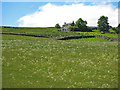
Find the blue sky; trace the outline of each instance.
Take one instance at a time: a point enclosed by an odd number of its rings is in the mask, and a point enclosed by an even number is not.
[[[33,14],[37,11],[41,12],[40,11],[39,7],[44,6],[49,3],[47,2],[7,2],[7,0],[3,1],[5,2],[2,2],[2,25],[5,26],[19,26],[19,24],[18,20],[22,17]],[[76,4],[76,3],[80,4],[77,2],[49,2],[50,4],[58,6],[69,5]],[[93,2],[84,2],[84,3],[85,6],[89,5],[93,6],[91,5],[96,5],[100,3],[93,4]],[[118,8],[118,3],[116,2],[110,2],[105,5],[110,4],[111,4],[117,8]]]
[[[18,22],[17,21],[19,18],[28,14],[34,13],[39,7],[47,3],[43,2],[43,3],[34,2],[36,3],[30,2],[3,2],[2,5],[2,25],[18,26]]]
[[[3,2],[77,2],[75,1],[80,2],[104,2],[102,1],[111,2],[119,2],[119,0],[0,0]]]

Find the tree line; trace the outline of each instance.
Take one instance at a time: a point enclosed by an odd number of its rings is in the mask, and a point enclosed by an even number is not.
[[[98,20],[97,25],[98,23],[97,27],[94,27],[95,30],[96,29],[100,30],[100,32],[105,33],[109,33],[109,29],[111,28],[113,30],[117,33],[119,33],[120,29],[120,23],[117,27],[113,27],[109,25],[108,21],[108,17],[106,16],[101,16]],[[93,28],[87,26],[87,21],[82,19],[83,18],[79,18],[74,24],[74,20],[72,23],[70,27],[69,26],[70,31],[78,31],[87,32],[91,32],[93,29]],[[56,28],[60,28],[60,25],[58,24],[55,25]]]

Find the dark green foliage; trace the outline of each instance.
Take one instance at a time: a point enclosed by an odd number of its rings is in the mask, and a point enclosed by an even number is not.
[[[97,27],[87,27],[90,28],[92,30],[97,30]]]
[[[116,33],[119,34],[120,32],[120,27],[116,28]]]
[[[116,29],[116,33],[119,34],[120,32],[120,23]]]
[[[61,25],[57,24],[56,23],[55,28],[60,28],[60,26]]]
[[[118,35],[120,32],[120,24],[118,24],[118,27],[114,28],[112,28]]]
[[[81,31],[87,31],[87,27],[86,24],[87,26],[87,21],[82,20],[82,18],[80,18],[76,21],[76,25],[80,30]]]
[[[120,27],[116,27],[118,28],[112,28],[115,32],[115,33],[119,34],[120,30]]]
[[[88,27],[87,28],[85,32],[92,32],[92,29]]]
[[[79,31],[78,27],[76,26],[71,26],[69,27],[70,31]]]
[[[109,28],[111,28],[113,27],[109,25]]]
[[[98,20],[98,27],[101,33],[102,32],[104,33],[109,32],[109,28],[108,17],[104,16],[101,16]]]
[[[74,26],[75,25],[74,20],[71,25],[72,26]]]
[[[120,24],[117,26],[120,27]]]
[[[92,30],[97,30],[97,27],[87,27],[88,30],[86,31],[92,32]]]

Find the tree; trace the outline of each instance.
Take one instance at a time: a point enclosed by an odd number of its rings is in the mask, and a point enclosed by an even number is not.
[[[108,17],[104,16],[101,16],[98,20],[97,24],[98,22],[98,27],[101,33],[102,30],[104,32],[102,33],[109,32],[109,28]]]
[[[87,25],[86,27],[87,21],[82,20],[82,18],[79,18],[76,22],[76,26],[82,31],[87,31]]]
[[[120,32],[120,25],[119,23],[118,27],[117,27],[113,29],[118,35]]]
[[[61,25],[57,24],[56,23],[55,28],[60,28],[60,26]]]
[[[71,24],[71,26],[74,26],[75,25],[74,20]]]

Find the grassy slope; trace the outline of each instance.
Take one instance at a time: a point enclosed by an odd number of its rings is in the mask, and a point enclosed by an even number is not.
[[[110,42],[110,41],[97,38],[82,38],[80,39],[71,39],[69,40],[76,41],[85,41],[92,42],[90,41],[95,42]]]
[[[100,34],[100,32],[75,32],[83,35],[100,35],[109,37],[118,38],[118,35],[116,34]]]
[[[54,37],[52,38],[65,36],[72,35],[79,35],[77,33],[73,32],[58,32],[59,29],[53,28],[20,28],[16,29],[10,28],[4,28],[3,27],[2,32],[6,33],[4,32],[9,33],[14,33],[27,34],[36,35],[40,35],[50,37]]]
[[[26,34],[39,35],[51,37],[59,37],[73,35],[103,35],[104,36],[117,38],[118,36],[119,35],[111,34],[100,34],[100,32],[99,31],[91,32],[64,32],[66,31],[62,32],[58,32],[59,29],[53,28],[20,28],[16,29],[12,28],[4,28],[3,27],[2,32],[13,33],[19,33]]]
[[[66,41],[49,39],[33,37],[7,35],[3,35],[2,49],[3,53],[3,88],[9,88],[13,87],[22,88],[28,87],[26,88],[34,88],[32,87],[39,88],[48,88],[52,87],[56,88],[69,87],[92,88],[96,88],[100,87],[105,88],[116,88],[118,84],[118,51],[117,42],[97,42],[75,41]]]

